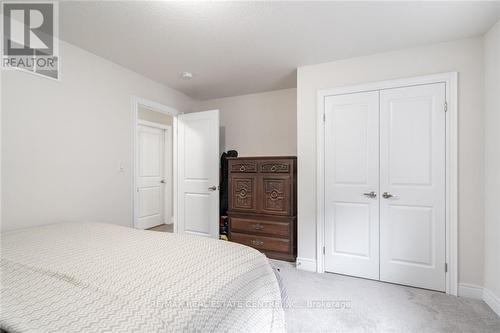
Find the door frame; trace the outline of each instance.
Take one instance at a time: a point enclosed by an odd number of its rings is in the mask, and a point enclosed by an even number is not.
[[[317,125],[316,180],[317,197],[316,218],[317,243],[316,256],[316,271],[324,274],[325,218],[325,182],[324,153],[325,147],[324,140],[325,136],[324,121],[325,114],[324,110],[326,97],[330,96],[382,90],[438,83],[445,83],[446,109],[446,191],[445,209],[446,213],[445,224],[446,232],[445,243],[445,254],[447,269],[445,273],[446,285],[446,293],[457,296],[458,282],[458,151],[458,101],[457,96],[458,72],[448,72],[430,75],[376,82],[317,91],[317,108],[316,121]]]
[[[132,110],[131,114],[132,120],[131,122],[132,126],[132,170],[131,174],[132,180],[132,207],[133,227],[138,229],[138,218],[137,214],[138,210],[137,179],[136,174],[137,170],[136,163],[138,160],[138,153],[137,130],[139,125],[144,125],[163,129],[170,127],[172,132],[172,176],[172,222],[174,225],[174,232],[177,232],[176,213],[176,203],[177,175],[176,162],[177,158],[176,143],[176,116],[182,113],[171,107],[150,100],[135,96],[132,96]],[[142,106],[152,111],[168,115],[173,117],[173,125],[172,127],[142,120],[138,120],[139,107]],[[165,142],[167,142],[167,138],[165,138]]]

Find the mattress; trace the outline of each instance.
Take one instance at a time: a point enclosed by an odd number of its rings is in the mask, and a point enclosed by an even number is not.
[[[1,235],[1,294],[0,327],[10,332],[227,332],[285,332],[284,316],[277,279],[266,257],[256,250],[238,244],[200,237],[140,230],[108,224],[88,223],[62,223],[6,232]]]

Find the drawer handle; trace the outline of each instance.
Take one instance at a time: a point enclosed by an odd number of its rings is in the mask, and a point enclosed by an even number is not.
[[[273,165],[270,169],[271,172],[275,172],[277,170],[277,166],[275,165]]]
[[[239,170],[243,172],[244,170],[245,172],[245,166],[242,165]]]
[[[251,243],[252,245],[257,246],[261,246],[265,243],[263,241],[259,240],[252,240]]]
[[[264,226],[258,223],[254,225],[254,229],[257,230],[263,230],[264,228]]]

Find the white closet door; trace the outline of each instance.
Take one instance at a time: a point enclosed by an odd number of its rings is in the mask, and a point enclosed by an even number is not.
[[[442,291],[445,290],[445,115],[444,107],[445,99],[445,83],[384,90],[380,92],[380,277],[384,281]]]
[[[379,208],[377,199],[379,171],[379,92],[367,92],[335,96],[330,96],[325,99],[325,265],[326,271],[374,279],[379,279]]]

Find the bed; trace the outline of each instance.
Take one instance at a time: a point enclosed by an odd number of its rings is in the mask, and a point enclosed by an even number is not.
[[[238,244],[200,237],[139,230],[115,225],[94,223],[62,223],[5,232],[1,238],[1,294],[0,327],[9,332],[246,332],[284,332],[285,328],[280,289],[275,274],[266,257],[256,250]]]

